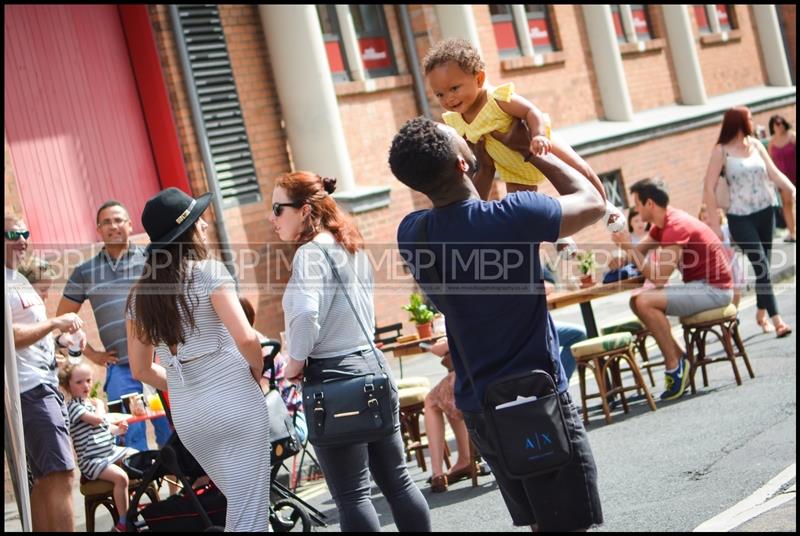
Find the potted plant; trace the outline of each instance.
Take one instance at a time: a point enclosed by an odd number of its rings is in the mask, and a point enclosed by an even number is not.
[[[410,303],[403,306],[402,309],[410,313],[410,320],[416,324],[417,330],[420,338],[432,337],[432,321],[434,313],[424,302],[422,296],[418,293],[412,293],[410,299]]]
[[[577,259],[579,263],[579,268],[583,276],[580,278],[581,288],[586,288],[594,284],[594,278],[595,256],[593,252],[589,251],[577,253]]]

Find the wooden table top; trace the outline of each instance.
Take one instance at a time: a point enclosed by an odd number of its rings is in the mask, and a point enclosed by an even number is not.
[[[588,302],[595,299],[621,292],[632,290],[641,287],[645,281],[643,276],[636,277],[605,284],[598,284],[585,288],[575,290],[563,291],[553,291],[547,298],[547,303],[550,310],[566,307],[570,305],[578,304]]]
[[[384,353],[391,352],[395,357],[399,357],[426,352],[419,347],[420,343],[427,342],[433,343],[446,335],[442,333],[440,334],[434,334],[433,336],[399,343],[393,343],[380,348]]]

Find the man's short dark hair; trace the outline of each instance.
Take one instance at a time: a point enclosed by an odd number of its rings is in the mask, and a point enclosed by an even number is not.
[[[101,205],[97,212],[96,219],[96,223],[99,225],[100,222],[99,217],[102,211],[108,208],[117,206],[123,209],[130,218],[130,215],[126,207],[120,202],[112,199],[105,202]]]
[[[389,154],[389,164],[392,172],[402,183],[419,192],[426,193],[433,191],[452,174],[458,156],[451,137],[433,121],[424,117],[418,117],[408,121],[393,139]]]
[[[646,178],[634,183],[630,188],[631,193],[636,194],[642,204],[646,203],[647,199],[652,199],[657,206],[664,208],[669,204],[669,195],[666,187],[663,181],[659,178]]]

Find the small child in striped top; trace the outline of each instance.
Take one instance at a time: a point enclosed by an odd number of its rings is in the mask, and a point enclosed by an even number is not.
[[[78,466],[82,475],[89,480],[105,480],[114,484],[113,496],[120,519],[113,530],[124,532],[129,501],[128,489],[129,483],[128,475],[119,464],[128,456],[139,451],[131,448],[121,447],[115,444],[114,436],[126,434],[128,426],[125,420],[113,425],[108,421],[104,404],[101,400],[89,397],[92,384],[92,370],[84,361],[76,365],[68,365],[60,372],[60,384],[71,398],[67,406],[69,421],[70,433],[77,456]]]

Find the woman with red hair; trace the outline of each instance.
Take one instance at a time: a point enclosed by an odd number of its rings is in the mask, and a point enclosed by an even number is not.
[[[775,165],[763,145],[753,135],[753,122],[750,110],[743,106],[729,109],[724,116],[719,137],[712,151],[704,183],[704,201],[710,214],[717,213],[718,205],[715,193],[718,180],[722,177],[727,183],[730,194],[729,206],[721,207],[726,212],[731,238],[746,255],[753,267],[756,279],[757,311],[756,320],[764,332],[776,332],[778,338],[789,335],[793,329],[781,319],[773,292],[770,274],[770,259],[775,222],[775,193],[771,182],[795,197],[795,187]],[[711,218],[707,224],[722,238],[720,223],[716,218]],[[773,326],[769,326],[768,315],[772,320]]]
[[[363,249],[363,238],[353,221],[342,212],[331,195],[335,191],[336,179],[301,171],[279,176],[272,196],[273,206],[269,219],[282,241],[294,243],[297,247],[292,263],[292,272],[283,300],[287,344],[285,349],[290,358],[284,376],[295,383],[302,377],[316,384],[327,379],[356,375],[390,373],[383,354],[373,347],[374,308],[372,290],[373,276],[369,260]],[[411,478],[405,463],[399,420],[399,399],[394,381],[390,377],[394,429],[391,434],[370,442],[357,441],[335,446],[314,446],[329,489],[337,507],[342,531],[372,532],[382,530],[377,513],[370,499],[370,474],[389,503],[398,531],[431,531],[430,512],[424,497]],[[331,263],[335,263],[342,284],[335,277]],[[322,250],[331,258],[330,264]]]

